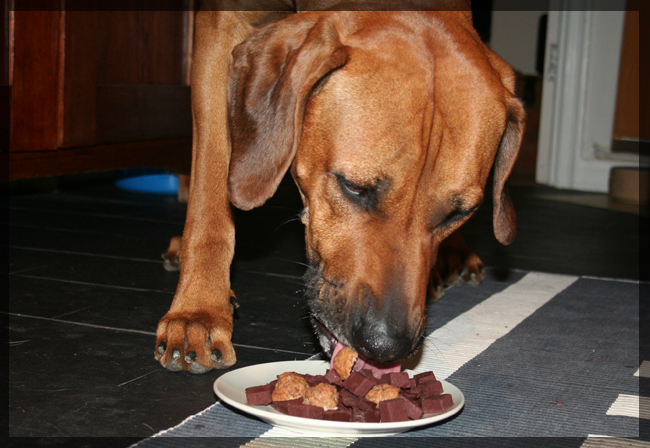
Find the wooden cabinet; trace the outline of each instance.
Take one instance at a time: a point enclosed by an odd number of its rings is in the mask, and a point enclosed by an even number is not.
[[[619,71],[612,151],[617,152],[625,152],[640,153],[646,156],[650,155],[648,148],[648,142],[650,142],[650,91],[647,87],[648,83],[648,72],[640,69],[640,37],[644,34],[640,34],[640,0],[628,0],[627,5]]]
[[[135,167],[159,167],[189,172],[191,157],[191,120],[189,79],[194,15],[191,1],[159,1],[156,11],[83,11],[83,1],[65,0],[57,0],[34,2],[4,0],[1,15],[2,25],[0,75],[0,145],[8,160],[7,178],[13,179]],[[38,4],[41,10],[27,10],[32,4]]]

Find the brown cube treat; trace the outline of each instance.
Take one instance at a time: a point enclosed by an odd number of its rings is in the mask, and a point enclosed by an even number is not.
[[[400,392],[400,396],[403,396],[408,399],[415,402],[420,396],[419,392],[415,389],[402,389]]]
[[[341,389],[339,392],[339,402],[348,407],[358,407],[359,400],[361,399],[345,389]]]
[[[451,408],[454,405],[452,397],[450,394],[444,394],[431,397],[428,397],[421,399],[421,406],[424,413],[439,413]]]
[[[308,418],[318,419],[322,419],[324,414],[323,408],[314,406],[307,405],[299,403],[299,404],[292,405],[287,408],[287,414],[293,416]]]
[[[411,393],[407,390],[400,390],[400,397],[401,397],[410,401],[419,406],[419,397],[418,397]]]
[[[342,379],[347,379],[351,372],[352,368],[358,357],[358,353],[353,349],[346,346],[339,351],[334,359],[333,363],[333,367]]]
[[[351,392],[355,395],[359,397],[364,397],[373,386],[375,385],[373,381],[370,380],[361,374],[357,372],[352,372],[348,378],[343,382],[343,387]]]
[[[381,422],[391,422],[406,421],[408,420],[408,416],[404,400],[400,398],[379,402],[379,406]]]
[[[399,397],[405,402],[407,416],[412,420],[417,420],[421,418],[424,413],[420,406],[408,399],[403,397]]]
[[[348,407],[356,409],[365,410],[371,410],[376,408],[375,403],[369,401],[364,398],[358,397],[350,392],[344,389],[339,392],[340,403]]]
[[[382,375],[380,380],[380,384],[389,384],[396,387],[401,388],[407,388],[410,384],[410,378],[406,372],[393,372]]]
[[[288,414],[288,408],[294,405],[302,404],[302,398],[298,398],[296,399],[284,401],[275,401],[272,403],[274,408],[280,412],[285,413],[283,414]]]
[[[335,385],[325,383],[321,383],[308,389],[304,399],[303,404],[320,407],[327,411],[338,407],[339,397],[338,391]]]
[[[328,369],[328,370],[325,375],[325,377],[330,384],[341,385],[343,381],[343,380],[336,371],[335,369]]]
[[[428,397],[441,394],[443,393],[443,389],[442,385],[438,380],[433,382],[427,382],[419,385],[416,389],[419,393],[421,397]]]
[[[375,386],[366,394],[365,399],[366,399],[377,404],[382,401],[398,398],[399,397],[400,389],[396,387],[389,384],[380,384]]]
[[[358,371],[358,372],[368,379],[373,382],[373,386],[374,385],[380,384],[378,380],[374,375],[371,370],[367,369],[362,369]]]
[[[266,405],[271,404],[272,400],[270,386],[270,384],[263,385],[247,388],[245,390],[248,405],[254,406],[257,405]]]
[[[416,375],[412,378],[414,378],[417,385],[420,385],[427,382],[432,382],[436,381],[435,375],[430,371],[426,372],[424,372]]]
[[[378,423],[381,421],[380,416],[380,412],[378,409],[364,410],[358,409],[354,409],[353,412],[352,421],[360,422],[373,423]]]
[[[330,384],[330,381],[323,375],[315,375],[305,374],[303,376],[311,388],[321,383],[325,383]]]
[[[407,389],[415,389],[417,386],[416,381],[414,378],[410,378],[409,381],[408,385],[403,388]]]
[[[272,397],[273,401],[285,401],[298,398],[304,398],[309,387],[309,385],[302,375],[300,375],[294,372],[287,372],[278,376],[278,381],[272,393]]]
[[[347,409],[340,409],[328,410],[324,412],[323,417],[324,420],[337,421],[343,421],[347,422],[352,421],[352,410],[345,408]]]
[[[340,389],[339,392],[340,402],[348,406],[350,406],[345,403],[345,401],[349,399],[358,398],[353,394],[349,391],[345,389]]]
[[[345,405],[342,401],[343,400],[339,400],[339,405],[337,409],[342,410],[352,410],[352,408]],[[343,391],[346,392],[348,391]]]

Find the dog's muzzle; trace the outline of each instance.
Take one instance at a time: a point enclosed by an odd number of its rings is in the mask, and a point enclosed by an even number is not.
[[[312,323],[321,345],[326,353],[333,359],[341,348],[348,346],[356,350],[360,358],[355,365],[355,369],[369,368],[378,372],[399,371],[400,361],[413,353],[420,344],[425,327],[426,312],[417,322],[412,322],[410,315],[401,309],[406,307],[404,301],[384,299],[384,306],[379,306],[380,301],[368,295],[361,300],[350,301],[343,299],[346,289],[342,284],[324,280],[314,269],[306,278],[308,282],[307,295],[311,312]]]

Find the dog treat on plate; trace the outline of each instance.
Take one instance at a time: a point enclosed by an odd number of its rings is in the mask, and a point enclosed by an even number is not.
[[[302,403],[296,403],[288,406],[287,410],[287,414],[293,416],[301,417],[318,419],[322,419],[324,415],[324,411],[322,407],[306,405]]]
[[[288,408],[295,405],[300,404],[302,404],[303,399],[302,398],[298,398],[296,399],[289,400],[283,401],[275,401],[272,403],[273,407],[279,411],[285,414],[288,414]]]
[[[442,384],[438,381],[434,381],[432,382],[427,382],[420,385],[417,389],[420,394],[420,398],[428,397],[436,395],[439,395],[443,393],[443,389]]]
[[[442,383],[436,379],[433,372],[422,372],[410,378],[407,372],[396,372],[384,369],[390,373],[384,373],[378,380],[373,370],[357,366],[357,370],[352,370],[359,354],[349,347],[344,347],[338,353],[325,375],[300,374],[293,372],[280,373],[277,379],[265,385],[246,388],[246,394],[249,405],[266,405],[271,404],[280,412],[293,416],[339,421],[364,422],[372,423],[385,422],[394,422],[420,419],[425,414],[442,412],[454,406],[451,394],[443,394]]]
[[[430,382],[434,382],[437,381],[433,372],[429,371],[414,375],[413,379],[415,380],[415,384],[419,386],[420,385]]]
[[[365,396],[366,399],[378,405],[381,401],[391,400],[399,397],[400,392],[400,388],[393,386],[389,384],[380,384],[373,387]]]
[[[325,411],[337,409],[339,401],[339,394],[335,385],[320,383],[315,386],[308,389],[302,404],[324,408]]]
[[[268,384],[247,388],[246,393],[249,405],[272,405],[277,411],[293,416],[321,419],[332,421],[366,422],[371,423],[417,420],[427,414],[444,412],[454,406],[451,394],[443,394],[442,385],[430,371],[408,378],[407,372],[384,374],[379,382],[372,375],[372,371],[353,371],[346,380],[342,380],[339,373],[330,368],[325,375],[305,375],[289,372],[278,375],[278,379]]]
[[[411,388],[410,378],[406,372],[392,372],[383,375],[380,380],[380,384],[389,384],[398,388]]]
[[[363,409],[353,409],[353,421],[357,422],[372,423],[377,423],[381,422],[380,412],[379,409],[361,410]]]
[[[304,374],[303,376],[304,378],[307,382],[310,387],[313,387],[321,383],[331,384],[331,380],[330,382],[324,375],[316,375]]]
[[[343,381],[344,381],[336,371],[335,369],[329,369],[326,374],[325,377],[326,381],[330,384],[339,385],[337,386],[342,386]]]
[[[272,403],[271,383],[269,384],[247,388],[245,391],[247,399],[249,405],[268,405]]]
[[[357,396],[348,391],[342,388],[339,394],[341,403],[346,406],[354,409],[365,410],[363,411],[371,410],[376,408],[376,404],[362,397]]]
[[[399,396],[405,403],[407,415],[411,420],[417,420],[421,418],[424,412],[420,406],[416,402],[409,399],[403,396]]]
[[[272,401],[286,401],[298,398],[304,398],[310,386],[309,385],[303,376],[293,372],[287,372],[278,376],[277,383],[272,393]]]
[[[325,410],[323,417],[324,420],[339,421],[348,422],[352,421],[352,410],[348,408],[343,408],[339,409]]]
[[[450,394],[443,394],[430,397],[423,398],[421,401],[421,406],[424,413],[435,413],[442,412],[452,407],[453,407],[453,400]]]
[[[351,373],[349,377],[343,382],[343,387],[355,395],[361,397],[365,397],[365,396],[375,384],[374,382],[359,372],[356,371]]]
[[[409,419],[406,407],[404,400],[400,398],[383,401],[379,403],[380,414],[381,418],[381,422],[391,422],[406,421]]]
[[[358,357],[358,353],[353,349],[346,346],[340,350],[334,360],[333,366],[335,370],[338,374],[344,380],[348,378],[351,372],[353,366]]]

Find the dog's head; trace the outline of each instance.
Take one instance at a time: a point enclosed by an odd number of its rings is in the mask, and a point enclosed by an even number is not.
[[[469,218],[482,201],[487,178],[494,167],[494,232],[500,242],[508,245],[515,235],[515,216],[505,183],[515,161],[523,132],[524,110],[514,95],[514,75],[511,68],[484,46],[464,15],[452,12],[424,13],[331,12],[297,14],[272,25],[234,49],[229,99],[232,152],[229,186],[232,203],[243,210],[259,206],[271,196],[289,167],[299,188],[304,204],[307,254],[312,266],[307,276],[310,307],[323,347],[331,354],[337,342],[352,346],[367,360],[383,363],[407,357],[418,345],[426,326],[426,287],[440,242]]]

